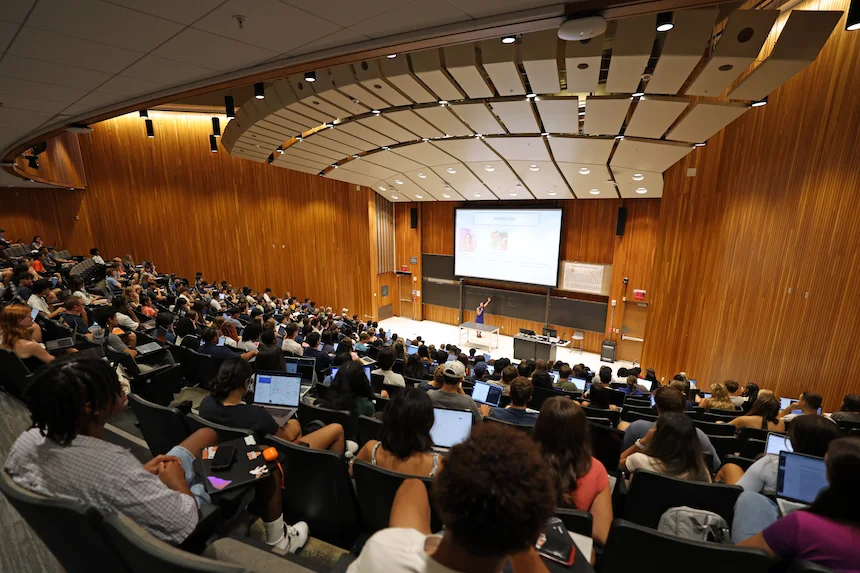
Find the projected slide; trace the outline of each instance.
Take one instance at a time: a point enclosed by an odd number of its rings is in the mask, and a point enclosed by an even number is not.
[[[559,249],[562,213],[560,209],[544,210],[533,209],[523,210],[510,209],[490,210],[457,209],[456,213],[455,230],[455,274],[461,276],[553,286],[557,285]]]

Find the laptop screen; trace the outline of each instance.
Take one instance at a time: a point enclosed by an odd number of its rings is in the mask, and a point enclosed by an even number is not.
[[[301,392],[301,378],[298,376],[289,376],[278,373],[259,372],[255,374],[255,389],[254,400],[255,404],[263,404],[281,406],[297,407],[299,404],[299,400]]]
[[[820,491],[828,486],[825,463],[825,459],[782,451],[780,455],[778,474],[777,496],[791,500],[806,503],[812,503]]]
[[[364,366],[363,368],[368,381],[369,383],[371,379],[371,366]],[[339,372],[339,367],[331,367],[330,377],[332,380],[336,377],[338,370]]]
[[[435,420],[430,432],[432,440],[436,446],[447,448],[452,447],[464,441],[468,438],[471,431],[472,423],[472,415],[470,411],[449,410],[441,408],[434,408],[434,416]]]
[[[688,379],[688,381],[690,385],[691,388],[697,388],[697,381],[693,379]]]
[[[503,388],[499,386],[480,381],[476,381],[473,388],[472,397],[475,402],[486,404],[496,407],[498,407],[502,396]]]
[[[793,452],[793,448],[789,438],[787,435],[770,432],[767,437],[765,453],[777,455],[782,451]]]
[[[782,397],[780,399],[780,410],[784,410],[788,408],[791,404],[796,402],[799,400],[795,399]]]
[[[418,346],[417,346],[412,345],[407,348],[407,352],[409,355],[416,354],[418,351]]]
[[[559,372],[555,371],[550,371],[549,373],[552,378],[552,381],[554,385],[558,383],[560,376]]]

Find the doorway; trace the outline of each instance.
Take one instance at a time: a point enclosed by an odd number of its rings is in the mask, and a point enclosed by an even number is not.
[[[621,342],[618,354],[618,359],[625,361],[636,362],[640,362],[644,340],[645,328],[648,311],[648,303],[639,301],[627,301],[625,304],[621,332]]]
[[[412,274],[398,274],[399,308],[398,315],[405,318],[414,319],[414,306],[412,292]]]

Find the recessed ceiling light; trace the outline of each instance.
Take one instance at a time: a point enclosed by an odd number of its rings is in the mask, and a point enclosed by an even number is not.
[[[535,172],[539,171],[539,166],[535,164],[531,164],[529,167],[529,170]]]
[[[622,135],[617,135],[616,134],[615,139],[619,140],[623,140],[624,138],[624,136]]]
[[[399,196],[393,195],[390,197],[395,200],[399,199]]]
[[[641,187],[640,187],[636,189],[636,193],[639,194],[643,194],[647,193],[647,188]]]
[[[672,12],[662,12],[657,15],[656,25],[656,30],[659,32],[668,32],[674,28],[673,17]]]
[[[441,105],[443,105],[443,106],[448,104],[448,101],[439,99],[438,103]]]
[[[585,116],[585,112],[583,111],[579,112],[578,114],[580,117]]]
[[[387,150],[391,149],[387,146],[383,146],[382,149],[387,151]]]
[[[448,194],[442,194],[443,198],[447,198],[445,199],[452,197]]]
[[[450,192],[451,188],[449,185],[445,185],[444,188],[445,190],[449,190]]]
[[[632,180],[636,181],[640,181],[644,180],[644,175],[640,173],[636,173],[632,175]]]
[[[551,196],[555,196],[557,193],[554,191],[549,191],[547,194]]]
[[[382,191],[387,191],[387,187],[381,185],[380,184],[379,189]]]
[[[751,105],[751,107],[761,107],[767,105],[768,101],[768,97],[767,96],[762,99],[754,102]]]
[[[501,42],[504,44],[511,44],[516,42],[516,37],[514,36],[507,36],[501,38]]]
[[[549,135],[549,133],[547,132],[542,132],[541,135],[545,137],[548,137]]]
[[[476,133],[474,136],[477,138],[481,138],[483,137],[482,134]]]
[[[423,195],[417,194],[414,196],[418,199],[423,199]]]
[[[585,99],[582,99],[578,101],[578,107],[583,108],[586,106],[586,102]]]
[[[487,172],[492,172],[494,171],[494,167],[490,165],[488,165],[484,167]]]
[[[381,111],[379,110],[373,109],[372,112],[374,114],[381,114]]]
[[[390,54],[386,56],[389,59],[393,59],[397,57],[397,54]]]
[[[456,170],[454,168],[450,167],[448,169],[447,167],[447,172],[451,174],[455,174],[456,172]]]
[[[338,165],[336,164],[332,164],[331,167],[336,168],[338,168]]]
[[[264,82],[259,82],[254,84],[254,91],[256,99],[265,99],[264,86]]]
[[[600,193],[601,192],[597,189],[592,189],[588,192],[592,195],[599,195]]]
[[[642,97],[645,95],[644,92],[634,92],[632,95],[632,97]]]
[[[515,192],[510,192],[509,195],[510,196],[515,197],[513,196],[517,196],[517,193]]]
[[[429,142],[429,138],[422,138],[422,141],[425,142]]]
[[[707,144],[705,142],[701,142],[700,143],[696,143],[695,142],[694,147],[703,147]]]
[[[398,179],[394,181],[396,182],[395,183],[399,185],[402,185],[403,183],[403,181]]]
[[[359,159],[359,156],[357,155],[352,155],[352,158],[355,159]]]
[[[424,173],[420,172],[417,174],[419,178],[424,179],[427,177]]]
[[[590,173],[590,169],[585,167],[581,167],[583,168],[579,168],[578,172],[582,175],[587,175]]]
[[[536,97],[536,94],[534,93],[528,93],[526,97],[527,99],[531,99]]]
[[[306,82],[312,83],[316,81],[316,75],[315,71],[308,71],[310,72],[306,72],[304,77]]]
[[[476,197],[481,197],[481,194],[479,193],[474,193],[473,195]]]

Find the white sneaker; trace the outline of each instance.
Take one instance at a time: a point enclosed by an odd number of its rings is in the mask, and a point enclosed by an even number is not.
[[[283,539],[273,546],[273,551],[280,553],[295,553],[299,550],[304,547],[307,542],[309,535],[309,528],[306,522],[298,522],[293,525],[285,525],[285,534]]]
[[[355,442],[351,440],[346,440],[345,443],[347,452],[353,455],[354,456],[359,450],[359,445]]]

